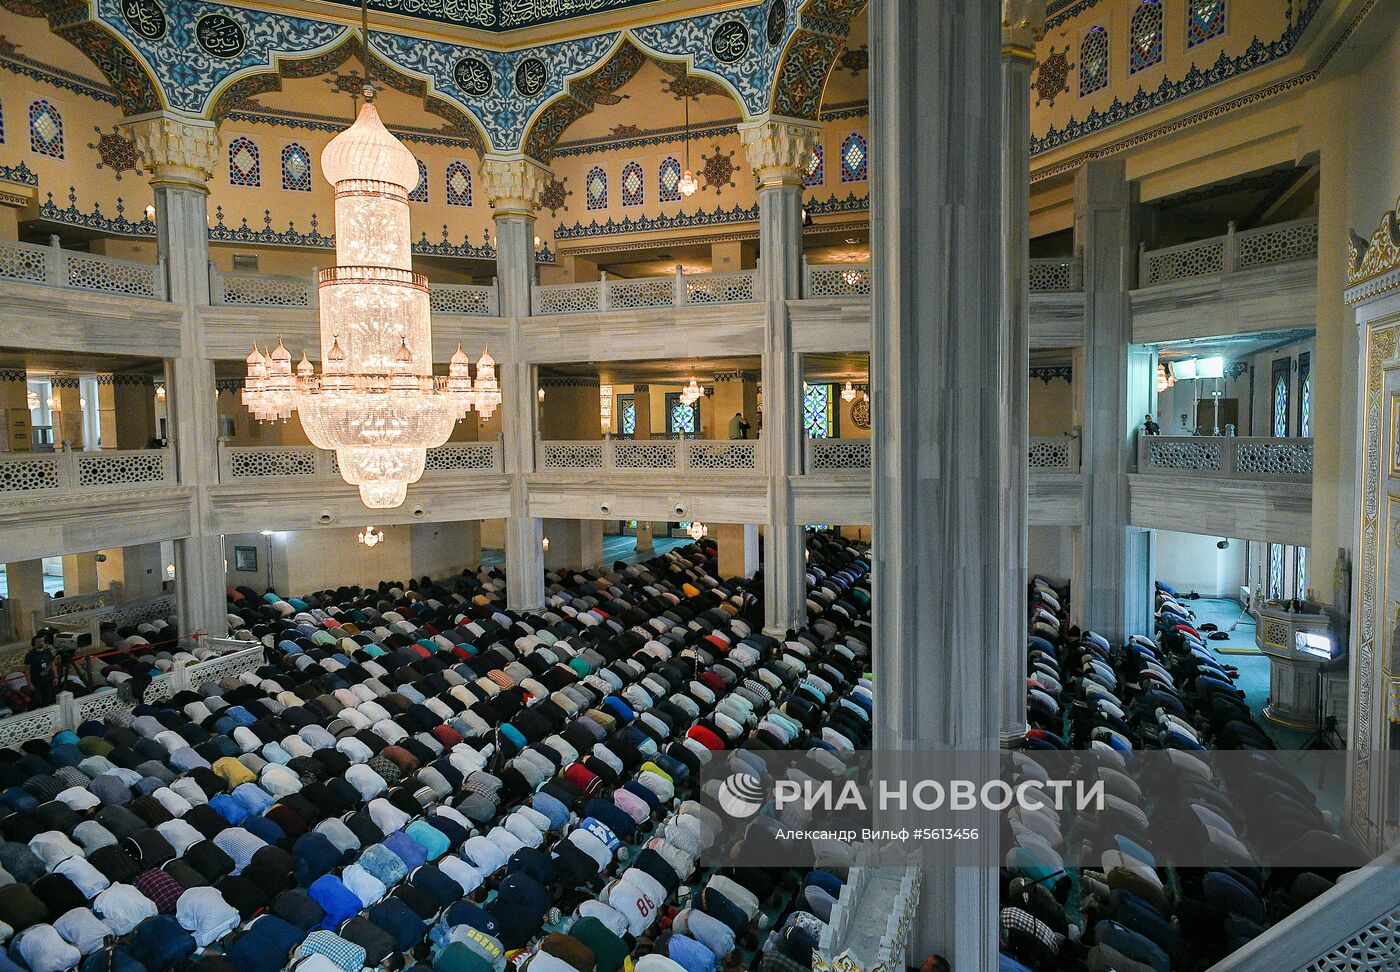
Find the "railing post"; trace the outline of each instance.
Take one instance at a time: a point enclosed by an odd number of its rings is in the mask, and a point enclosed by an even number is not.
[[[172,674],[171,688],[173,695],[190,689],[190,681],[187,661],[182,659],[175,662]]]
[[[1237,268],[1238,261],[1237,254],[1236,225],[1232,219],[1228,224],[1223,250],[1223,272],[1232,274]]]
[[[687,471],[690,467],[690,448],[689,441],[682,432],[676,446],[676,465],[677,471],[682,472]]]
[[[675,266],[673,289],[673,304],[680,307],[686,303],[686,289],[684,280],[683,267],[680,263]]]
[[[1148,449],[1148,442],[1151,437],[1144,435],[1139,435],[1137,442],[1138,447],[1136,451],[1138,472],[1145,472],[1149,470]]]
[[[158,256],[153,288],[156,298],[162,300],[168,300],[169,288],[165,255]]]
[[[51,234],[49,238],[49,249],[46,255],[46,280],[51,286],[62,287],[68,286],[64,269],[64,255],[58,234]]]
[[[1237,458],[1237,451],[1238,441],[1236,437],[1228,437],[1222,436],[1222,467],[1221,474],[1225,476],[1233,476],[1236,472],[1238,467]]]
[[[754,279],[754,296],[756,301],[764,301],[766,294],[762,271],[762,257],[758,257],[755,262]],[[806,296],[805,288],[802,293],[802,296]]]
[[[610,437],[604,440],[601,453],[601,466],[604,471],[615,471],[615,442]]]
[[[499,316],[499,295],[498,278],[494,275],[491,282],[492,291],[491,298],[489,305],[490,316]]]
[[[809,296],[810,290],[810,282],[809,278],[810,270],[807,256],[804,251],[801,257],[800,292],[800,298],[805,298]],[[761,281],[761,274],[759,278]]]
[[[210,301],[211,305],[222,305],[225,301],[225,293],[222,273],[218,270],[214,260],[208,261]]]
[[[1151,283],[1149,272],[1149,268],[1145,241],[1139,241],[1139,277],[1138,282],[1139,286],[1145,286]],[[1082,276],[1082,262],[1079,268]]]
[[[1070,266],[1070,283],[1072,292],[1079,292],[1083,290],[1083,258],[1082,253],[1072,255]],[[1142,246],[1140,243],[1140,254],[1142,251]]]
[[[608,275],[607,271],[601,271],[598,286],[598,303],[600,311],[609,309],[608,290]]]
[[[76,729],[78,725],[76,704],[73,694],[68,691],[58,693],[56,700],[59,712],[58,719],[63,728],[70,730]]]

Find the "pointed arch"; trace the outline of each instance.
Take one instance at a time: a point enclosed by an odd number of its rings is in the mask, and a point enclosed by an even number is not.
[[[1163,61],[1164,19],[1161,0],[1142,0],[1130,18],[1129,39],[1129,74],[1133,74]]]
[[[459,161],[453,161],[447,168],[445,176],[445,196],[448,205],[472,207],[473,182],[470,169],[463,163]]]
[[[788,39],[774,76],[770,106],[773,113],[795,118],[817,121],[826,84],[845,46],[851,23],[865,8],[867,0],[806,0],[797,6],[797,26]]]
[[[284,190],[304,192],[310,192],[312,188],[312,178],[313,168],[309,152],[298,143],[291,143],[281,149],[281,186]]]
[[[540,109],[527,125],[523,146],[526,154],[546,165],[553,159],[555,147],[563,133],[573,122],[594,110],[599,104],[608,104],[615,92],[632,79],[647,61],[651,60],[672,76],[689,76],[707,84],[707,94],[724,94],[732,98],[741,118],[748,118],[741,98],[723,78],[709,72],[694,70],[687,63],[666,57],[648,48],[627,31],[610,55],[590,71],[568,81],[563,92]]]
[[[281,80],[312,78],[335,72],[348,61],[363,61],[363,45],[357,32],[351,31],[337,47],[309,56],[275,56],[272,69],[240,77],[225,86],[213,99],[210,117],[217,122],[225,119],[240,101],[259,94],[281,90]],[[427,80],[409,75],[371,50],[369,75],[371,80],[413,97],[420,98],[426,111],[443,119],[450,125],[447,134],[467,141],[480,158],[485,155],[488,144],[484,127],[472,114],[445,97],[435,93]]]
[[[29,104],[28,113],[31,151],[36,154],[61,159],[65,156],[63,121],[60,113],[47,99],[41,98]]]

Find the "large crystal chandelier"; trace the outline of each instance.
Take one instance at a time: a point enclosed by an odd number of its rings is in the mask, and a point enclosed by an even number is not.
[[[293,370],[290,354],[281,342],[268,354],[252,348],[242,400],[258,420],[284,420],[295,410],[311,443],[334,452],[344,481],[357,486],[364,504],[374,510],[402,505],[408,486],[423,475],[427,450],[444,444],[457,421],[474,408],[485,420],[502,401],[493,358],[485,351],[477,362],[475,383],[471,377],[469,360],[460,346],[450,360],[447,379],[433,378],[429,295],[426,277],[411,270],[408,193],[418,183],[418,166],[408,149],[385,128],[372,102],[373,87],[365,86],[365,102],[352,126],[332,140],[321,155],[322,172],[335,189],[336,266],[319,272],[320,331],[323,370],[319,377],[304,353]]]

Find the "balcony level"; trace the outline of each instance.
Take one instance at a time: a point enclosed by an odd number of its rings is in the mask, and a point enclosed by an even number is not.
[[[1317,326],[1317,270],[1318,224],[1315,218],[1270,225],[1236,233],[1233,222],[1227,234],[1139,254],[1139,288],[1131,293],[1133,321],[1132,338],[1134,344],[1157,344],[1241,334],[1311,329]]]
[[[1129,474],[1131,521],[1133,526],[1305,546],[1311,543],[1311,513],[1313,446],[1312,438],[1142,436],[1138,440],[1137,471]]]
[[[118,547],[188,536],[191,531],[192,503],[190,490],[178,484],[172,450],[166,449],[79,452],[19,453],[0,454],[0,540],[8,560],[13,561]]]

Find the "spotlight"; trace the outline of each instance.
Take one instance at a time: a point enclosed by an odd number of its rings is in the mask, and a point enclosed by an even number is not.
[[[1230,542],[1227,538],[1222,538],[1221,540],[1217,541],[1216,546],[1218,549],[1223,550],[1228,549]]]

